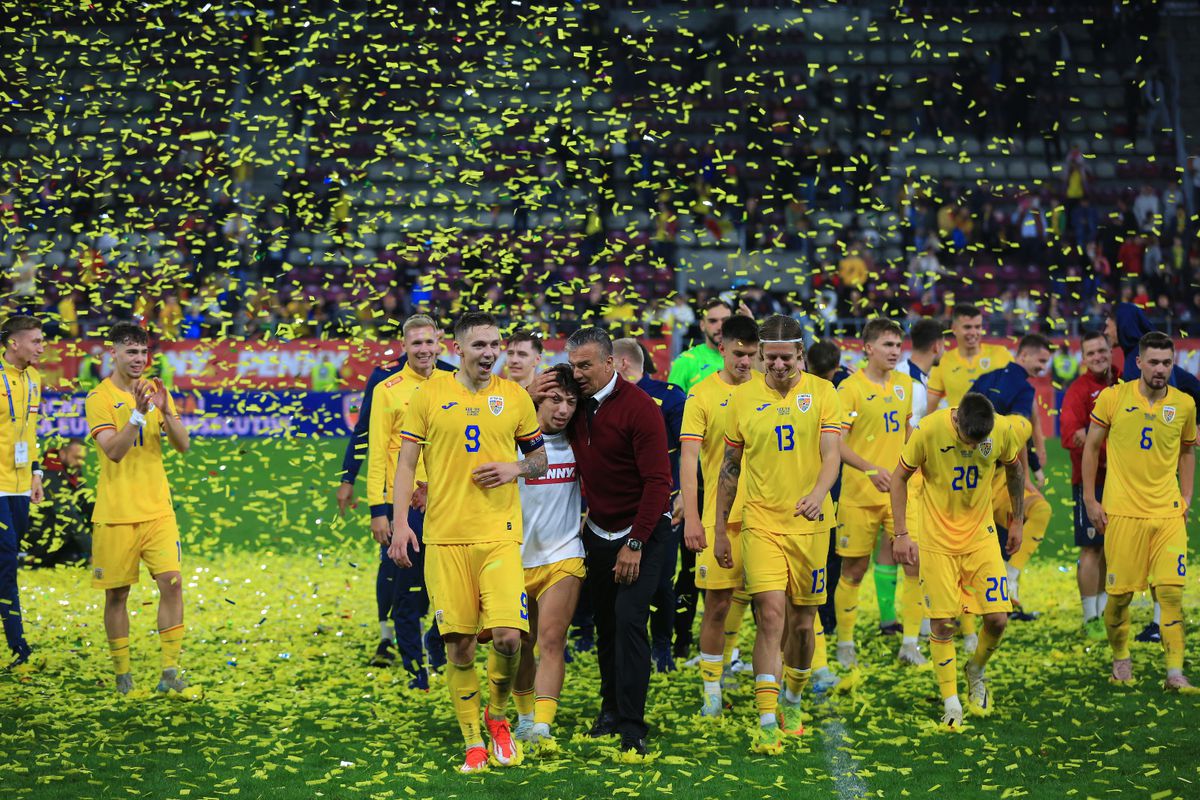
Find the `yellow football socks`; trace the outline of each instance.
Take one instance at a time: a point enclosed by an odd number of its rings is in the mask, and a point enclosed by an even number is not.
[[[854,642],[854,630],[857,619],[860,583],[853,582],[844,575],[842,575],[835,590],[835,607],[837,627],[838,642]]]
[[[813,654],[810,664],[810,669],[815,672],[828,667],[827,652],[827,639],[819,613],[814,616],[814,636],[815,642]]]
[[[1104,614],[1108,638],[1114,659],[1125,659],[1130,658],[1129,644],[1130,614],[1129,607],[1132,600],[1132,592],[1119,595],[1110,595]]]
[[[978,645],[974,653],[971,657],[971,661],[976,667],[981,668],[985,667],[987,662],[998,647],[1003,634],[994,634],[991,630],[988,625],[984,624],[980,633]]]
[[[123,637],[108,640],[110,654],[113,664],[114,673],[118,675],[126,674],[131,671],[130,660],[130,656],[129,637]]]
[[[1160,632],[1165,655],[1166,669],[1171,670],[1182,670],[1184,659],[1184,629],[1182,609],[1182,586],[1156,586],[1156,592],[1161,611]]]
[[[785,687],[790,694],[794,696],[800,695],[807,686],[811,677],[812,669],[802,669],[784,665],[784,675]]]
[[[962,615],[959,619],[960,633],[965,636],[977,634],[977,626],[975,614],[968,612]]]
[[[468,747],[482,743],[480,724],[480,707],[479,680],[474,664],[456,664],[448,661],[446,671],[446,683],[461,732]]]
[[[774,675],[761,674],[756,676],[755,685],[755,704],[760,717],[760,722],[766,724],[776,719],[780,684]]]
[[[905,574],[903,579],[902,592],[901,618],[903,630],[901,635],[907,640],[915,640],[919,637],[921,624],[925,614],[925,609],[923,595],[919,582],[919,577]]]
[[[558,698],[546,696],[538,696],[536,699],[534,720],[536,724],[541,724],[552,725],[556,715],[558,704]]]
[[[724,623],[724,642],[723,663],[727,668],[731,663],[733,650],[738,647],[740,631],[745,615],[746,610],[750,603],[750,597],[742,590],[734,590],[729,610]]]
[[[184,623],[159,631],[162,667],[163,669],[178,668],[181,649],[184,636]],[[128,660],[125,665],[128,666]]]
[[[1047,500],[1039,495],[1026,495],[1026,508],[1022,542],[1018,552],[1012,555],[1008,565],[1017,570],[1023,570],[1043,540],[1050,520],[1051,508]]]
[[[952,637],[943,639],[931,634],[929,642],[931,655],[934,665],[934,669],[943,700],[957,695],[957,674],[955,645]]]
[[[511,691],[512,681],[516,674],[520,658],[520,649],[510,655],[501,654],[493,645],[490,651],[488,659],[487,676],[490,689],[488,708],[488,714],[493,719],[498,719],[504,716]]]
[[[526,690],[512,690],[512,696],[517,712],[522,716],[527,716],[533,714],[535,710],[535,699],[534,688]]]
[[[714,654],[709,654],[701,653],[699,664],[699,669],[702,680],[705,684],[714,685],[718,688],[723,676],[723,663],[720,657]]]

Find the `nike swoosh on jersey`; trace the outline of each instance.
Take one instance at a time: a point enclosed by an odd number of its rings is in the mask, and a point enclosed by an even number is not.
[[[764,403],[756,408],[755,410],[759,412],[771,406],[773,404],[769,403]]]
[[[457,405],[457,401],[452,401],[448,403],[441,406],[441,409],[446,410],[451,408],[456,405]]]

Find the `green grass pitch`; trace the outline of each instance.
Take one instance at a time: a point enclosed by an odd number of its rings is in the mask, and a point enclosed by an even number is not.
[[[989,669],[998,711],[955,735],[933,730],[941,708],[933,673],[893,667],[895,642],[876,637],[872,582],[865,582],[860,634],[865,681],[856,692],[813,707],[807,735],[774,759],[747,751],[754,714],[749,675],[731,695],[735,709],[716,727],[698,724],[698,676],[694,669],[652,678],[650,706],[652,761],[635,765],[615,763],[613,743],[578,740],[597,709],[595,657],[586,654],[570,666],[557,726],[563,752],[551,761],[529,757],[521,767],[464,778],[454,770],[461,761],[460,740],[439,680],[428,695],[409,692],[402,675],[363,666],[378,637],[373,600],[376,547],[370,540],[364,502],[351,520],[337,519],[332,484],[344,441],[199,441],[187,457],[169,462],[184,536],[187,621],[183,666],[207,694],[199,703],[119,700],[112,690],[98,591],[91,590],[85,570],[27,571],[20,576],[30,639],[48,660],[47,669],[23,683],[0,675],[0,782],[4,797],[66,797],[588,798],[967,797],[1000,798],[1200,798],[1200,698],[1167,697],[1160,691],[1161,651],[1151,644],[1134,647],[1137,687],[1117,691],[1106,682],[1108,651],[1080,637],[1065,453],[1054,449],[1048,495],[1054,509],[1051,530],[1021,585],[1026,606],[1044,612],[1036,623],[1014,623]],[[134,670],[140,686],[150,688],[158,673],[154,594],[144,578],[131,597]],[[1144,600],[1135,605],[1135,630],[1150,614]],[[1189,617],[1198,609],[1194,587],[1188,599]],[[748,649],[753,627],[747,623],[741,644]]]

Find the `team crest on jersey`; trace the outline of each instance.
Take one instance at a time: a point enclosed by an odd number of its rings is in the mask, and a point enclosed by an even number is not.
[[[897,398],[901,401],[905,401],[905,392],[903,386],[896,385],[894,388],[894,392]]]
[[[344,395],[342,399],[342,415],[347,427],[353,430],[356,425],[359,418],[363,396],[363,392],[352,392]]]
[[[1162,418],[1165,423],[1172,423],[1176,415],[1176,408],[1173,406],[1164,406],[1162,409]]]
[[[801,413],[807,413],[811,408],[813,397],[811,394],[801,394],[797,396],[796,404]]]
[[[979,443],[978,448],[980,454],[985,458],[990,456],[992,452],[993,446],[992,440],[989,438]]]
[[[504,400],[503,396],[497,396],[493,395],[488,397],[488,405],[489,409],[494,416],[498,416],[503,412],[504,406]]]
[[[980,368],[984,371],[989,371],[991,362],[990,357],[984,357],[979,360]]]

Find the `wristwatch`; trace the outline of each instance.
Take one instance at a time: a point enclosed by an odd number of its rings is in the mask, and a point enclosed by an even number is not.
[[[626,542],[626,546],[632,551],[636,552],[640,551],[643,547],[643,543],[639,540],[632,537],[629,537]]]

